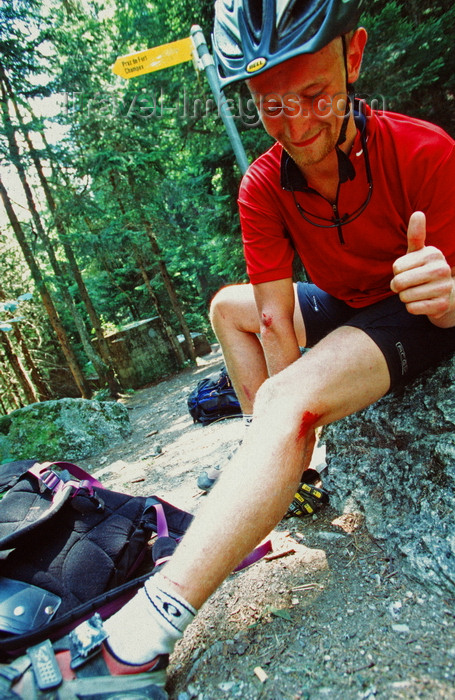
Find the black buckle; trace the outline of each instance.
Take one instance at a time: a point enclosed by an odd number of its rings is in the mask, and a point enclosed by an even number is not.
[[[99,652],[103,643],[108,636],[103,626],[101,617],[97,612],[94,616],[79,625],[74,630],[70,632],[69,637],[71,644],[71,668],[75,669],[84,664],[90,658]]]

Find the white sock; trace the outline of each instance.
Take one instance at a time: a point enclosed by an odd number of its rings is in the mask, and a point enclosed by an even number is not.
[[[160,654],[171,654],[176,642],[183,636],[183,632],[193,619],[197,611],[178,594],[171,590],[166,579],[159,573],[146,581],[144,587],[120,610],[104,622],[104,627],[109,635],[108,644],[114,654],[122,661],[132,664],[144,664],[153,659]]]
[[[249,414],[243,414],[244,429],[245,428],[247,428],[251,423],[253,419],[253,415]]]

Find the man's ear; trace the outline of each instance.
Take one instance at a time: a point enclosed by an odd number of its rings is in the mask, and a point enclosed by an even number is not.
[[[363,55],[368,36],[366,29],[360,26],[354,33],[349,44],[347,54],[348,76],[348,83],[354,83],[357,79],[360,72]]]

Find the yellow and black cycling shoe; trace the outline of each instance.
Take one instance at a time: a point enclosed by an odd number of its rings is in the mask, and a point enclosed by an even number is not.
[[[303,517],[313,515],[322,508],[329,502],[329,497],[327,492],[321,486],[302,482],[297,490],[285,516],[286,518],[293,517]]]

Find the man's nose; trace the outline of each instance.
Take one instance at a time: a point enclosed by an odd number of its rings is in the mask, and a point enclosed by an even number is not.
[[[299,111],[293,110],[294,111],[283,109],[283,118],[286,126],[285,127],[289,138],[293,141],[298,142],[308,130],[308,123],[311,116],[308,109],[305,105],[300,105]]]

